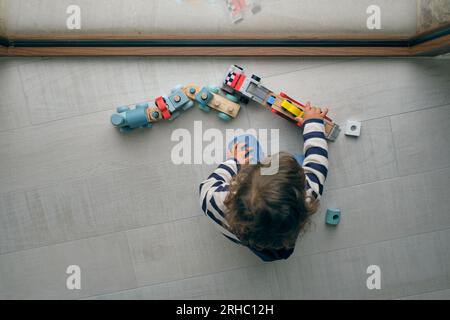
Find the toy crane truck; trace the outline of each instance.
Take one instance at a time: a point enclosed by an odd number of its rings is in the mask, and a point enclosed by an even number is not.
[[[262,105],[270,110],[274,113],[292,122],[296,123],[297,126],[301,127],[301,125],[295,118],[304,116],[304,105],[288,96],[284,93],[277,94],[261,85],[261,78],[255,75],[248,76],[244,73],[244,69],[236,65],[232,65],[228,70],[222,85],[222,89],[229,94],[238,97],[243,103],[247,103],[250,99]],[[341,130],[339,126],[330,119],[331,118],[325,117],[325,135],[328,140],[333,141],[337,138]]]

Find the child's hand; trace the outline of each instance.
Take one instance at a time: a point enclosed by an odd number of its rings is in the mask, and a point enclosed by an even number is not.
[[[246,145],[243,143],[237,143],[232,146],[232,148],[227,153],[227,158],[234,158],[240,164],[248,164],[253,157],[252,156],[248,156],[248,153],[254,148],[246,148]]]
[[[329,111],[327,107],[322,111],[321,109],[317,107],[311,106],[310,102],[307,102],[304,108],[304,113],[303,117],[299,117],[295,119],[300,125],[303,125],[303,122],[309,119],[324,119]]]

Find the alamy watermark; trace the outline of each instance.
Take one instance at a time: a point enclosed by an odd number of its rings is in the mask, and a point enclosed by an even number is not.
[[[177,129],[172,132],[171,141],[176,142],[171,151],[171,160],[175,165],[188,164],[205,164],[209,165],[214,164],[218,165],[224,161],[230,142],[236,137],[244,135],[251,135],[257,139],[261,148],[265,152],[270,152],[274,155],[279,153],[279,129],[249,129],[245,130],[241,129],[226,129],[225,136],[221,130],[214,128],[203,130],[203,125],[202,121],[194,121],[194,129],[192,135],[189,130],[182,128]],[[278,157],[266,157],[259,162],[268,165],[261,168],[261,175],[272,175],[278,173],[278,166],[279,162]]]
[[[66,25],[67,29],[72,30],[77,30],[81,29],[81,10],[80,6],[76,5],[69,5],[66,10],[66,14],[70,15],[66,18]]]
[[[69,265],[66,270],[66,274],[70,275],[66,278],[66,288],[69,290],[81,290],[81,268],[77,265]]]
[[[366,285],[369,290],[377,289],[380,290],[381,288],[381,268],[377,265],[371,265],[367,267],[366,272],[366,273],[371,275],[366,279]]]
[[[366,21],[366,25],[369,30],[377,30],[381,29],[381,10],[379,6],[375,5],[371,5],[366,9],[366,13],[370,15],[369,16]]]

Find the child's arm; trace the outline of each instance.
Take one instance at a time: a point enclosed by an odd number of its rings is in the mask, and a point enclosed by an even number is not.
[[[224,202],[229,192],[229,184],[232,178],[236,175],[240,168],[240,163],[248,163],[249,159],[244,156],[250,150],[242,150],[239,148],[240,144],[233,146],[233,152],[228,154],[229,159],[219,165],[207,179],[201,183],[199,188],[200,204],[203,212],[215,222],[215,224],[223,234],[231,240],[240,243],[237,237],[229,231],[229,226],[225,218],[225,207]]]
[[[311,107],[309,103],[305,106],[305,112],[303,120],[304,153],[305,157],[303,164],[303,168],[306,176],[307,191],[307,195],[311,196],[318,200],[321,196],[323,191],[323,186],[327,176],[328,170],[328,146],[325,137],[325,128],[323,118],[327,115],[328,110],[321,111],[320,108]]]

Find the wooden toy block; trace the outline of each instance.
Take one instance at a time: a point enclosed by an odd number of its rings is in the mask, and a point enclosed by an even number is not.
[[[348,136],[350,136],[359,137],[361,132],[361,122],[352,120],[348,120],[346,123],[344,134]]]
[[[173,114],[175,112],[182,110],[186,110],[192,107],[193,107],[194,103],[184,92],[183,90],[183,86],[180,85],[172,89],[171,93],[167,96],[163,97],[168,106],[169,111]]]
[[[328,208],[326,214],[326,222],[328,225],[332,225],[335,226],[338,224],[339,224],[341,217],[341,213],[340,209],[332,208]]]
[[[147,115],[148,121],[152,123],[160,121],[163,119],[162,114],[158,107],[154,106],[152,107],[147,108]]]
[[[296,117],[302,117],[304,113],[300,108],[298,108],[288,100],[283,100],[283,101],[280,106],[292,114]]]

